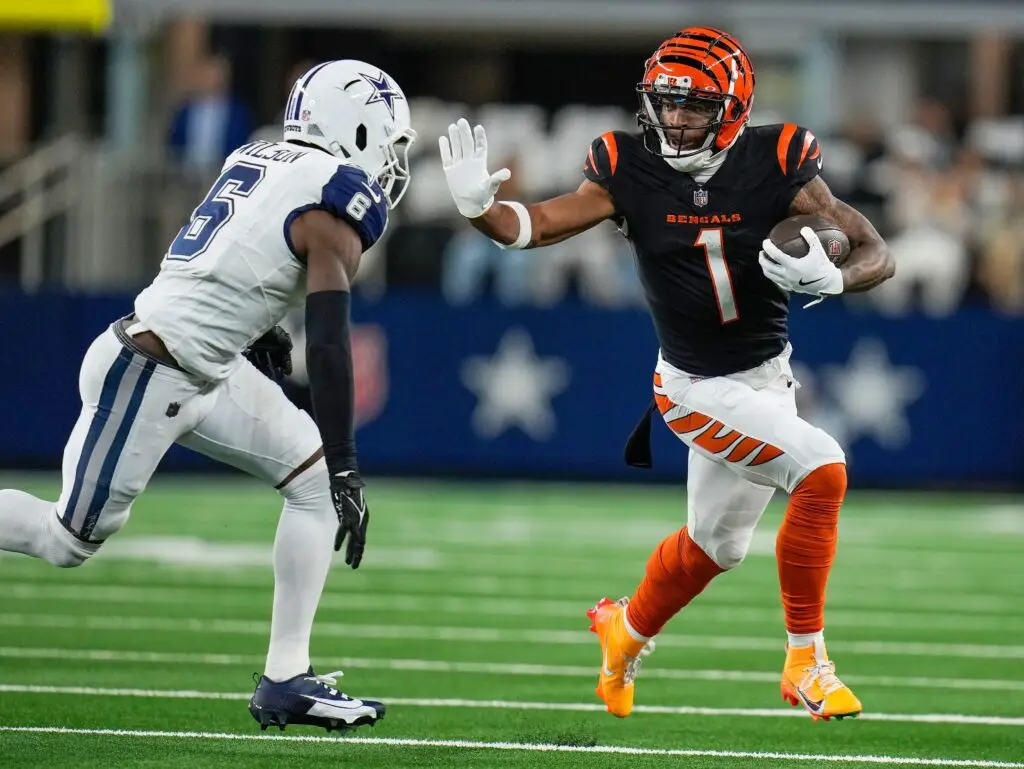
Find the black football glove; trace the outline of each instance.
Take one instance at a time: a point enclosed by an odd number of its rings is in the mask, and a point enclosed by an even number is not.
[[[280,326],[276,325],[255,341],[242,353],[258,370],[277,382],[291,375],[292,371],[291,353],[293,345],[290,335]]]
[[[365,485],[356,471],[344,471],[331,477],[330,484],[332,499],[339,522],[339,526],[335,539],[334,550],[339,551],[347,536],[348,542],[345,558],[345,564],[356,570],[359,566],[364,553],[369,517],[369,513],[363,491]]]

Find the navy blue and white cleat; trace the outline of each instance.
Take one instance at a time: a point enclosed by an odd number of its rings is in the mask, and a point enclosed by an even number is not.
[[[259,677],[256,689],[249,703],[249,711],[260,724],[262,730],[266,730],[268,726],[275,725],[283,731],[286,725],[297,724],[323,727],[329,732],[333,730],[349,730],[366,725],[373,726],[386,715],[384,703],[353,698],[336,689],[337,677],[343,675],[340,671],[326,675],[315,675],[311,666],[307,673],[279,682],[272,681],[264,676]]]

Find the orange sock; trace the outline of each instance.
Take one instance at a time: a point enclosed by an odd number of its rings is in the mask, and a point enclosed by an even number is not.
[[[630,625],[637,633],[649,637],[655,636],[669,620],[699,594],[712,579],[723,571],[701,548],[692,541],[685,527],[661,542],[648,560],[645,576],[627,608],[627,618]]]
[[[776,541],[777,562],[787,631],[793,634],[815,633],[823,630],[826,584],[836,550],[839,511],[847,488],[846,466],[842,462],[819,467],[808,475],[794,490]]]

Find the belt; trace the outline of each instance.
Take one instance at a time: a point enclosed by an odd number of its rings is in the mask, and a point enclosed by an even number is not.
[[[182,368],[170,353],[161,339],[133,315],[120,319],[115,325],[115,331],[123,343],[157,362],[178,369]]]

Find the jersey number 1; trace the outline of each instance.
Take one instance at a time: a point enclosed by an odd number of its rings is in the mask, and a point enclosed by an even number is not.
[[[189,261],[198,256],[206,250],[215,235],[234,213],[235,202],[239,199],[248,197],[264,177],[266,170],[264,166],[239,162],[226,169],[213,185],[204,201],[194,210],[190,222],[180,231],[170,247],[166,256],[167,260]]]
[[[739,316],[729,270],[725,258],[722,228],[706,228],[700,230],[695,245],[704,247],[713,290],[715,294],[722,323],[726,324],[737,320]]]

